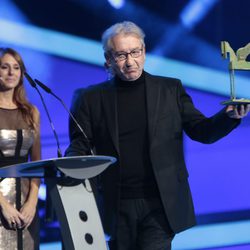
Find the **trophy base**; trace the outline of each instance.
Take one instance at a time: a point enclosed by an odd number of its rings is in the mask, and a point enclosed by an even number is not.
[[[222,105],[243,105],[250,104],[250,99],[232,99],[230,100],[229,100],[221,102]]]

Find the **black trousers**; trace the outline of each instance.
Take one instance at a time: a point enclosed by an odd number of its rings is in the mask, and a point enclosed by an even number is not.
[[[161,202],[159,198],[149,198],[147,199],[127,199],[121,200],[120,207],[116,237],[116,239],[109,241],[109,249],[112,250],[171,250],[171,243],[174,237],[174,234],[170,227],[164,212]]]

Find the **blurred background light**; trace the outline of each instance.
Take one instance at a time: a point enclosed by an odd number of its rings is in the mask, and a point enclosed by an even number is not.
[[[201,21],[209,12],[212,8],[219,0],[191,0],[185,7],[182,11],[180,15],[180,18],[181,22],[186,28],[191,29]]]
[[[39,190],[39,194],[38,195],[39,199],[41,199],[43,201],[47,200],[46,199],[46,187],[44,183],[41,183]]]
[[[112,7],[113,7],[117,9],[119,9],[123,7],[125,3],[125,0],[108,0],[108,1]]]

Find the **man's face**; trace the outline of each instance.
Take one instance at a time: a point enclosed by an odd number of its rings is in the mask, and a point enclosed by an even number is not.
[[[113,49],[110,55],[106,59],[107,65],[111,67],[114,74],[120,78],[125,81],[133,81],[137,79],[141,76],[144,67],[145,57],[145,49],[143,46],[141,41],[136,35],[130,34],[128,35],[121,34],[114,36],[111,40],[112,47]]]

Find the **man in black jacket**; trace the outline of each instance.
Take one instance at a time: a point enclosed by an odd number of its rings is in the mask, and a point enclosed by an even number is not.
[[[144,33],[138,26],[131,22],[122,22],[114,25],[105,31],[102,37],[106,66],[112,77],[106,82],[84,89],[77,90],[73,99],[72,112],[84,129],[96,154],[117,157],[117,163],[105,170],[92,184],[102,198],[102,203],[99,207],[105,232],[111,236],[109,244],[111,250],[164,250],[171,249],[171,242],[175,234],[195,225],[195,219],[192,199],[188,182],[188,173],[185,165],[183,151],[183,130],[191,139],[205,143],[212,143],[227,135],[240,123],[240,119],[249,113],[250,106],[228,106],[213,116],[208,118],[195,108],[190,97],[185,91],[180,80],[166,77],[154,76],[144,71],[145,54]],[[72,121],[70,121],[70,145],[66,152],[66,156],[89,154],[89,145]]]

